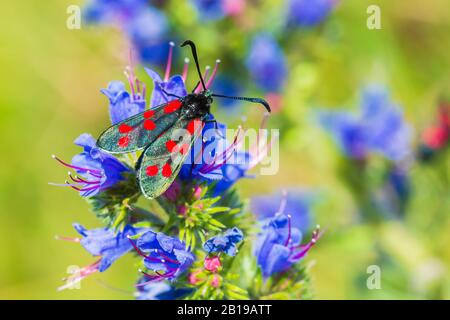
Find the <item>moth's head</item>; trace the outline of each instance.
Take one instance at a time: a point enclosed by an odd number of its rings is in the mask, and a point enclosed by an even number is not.
[[[209,105],[212,104],[213,100],[212,95],[212,91],[208,90],[203,91],[202,93],[207,100],[207,102]]]

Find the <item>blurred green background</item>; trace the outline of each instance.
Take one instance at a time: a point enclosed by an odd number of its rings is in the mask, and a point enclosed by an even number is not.
[[[313,288],[316,298],[335,299],[358,298],[365,299],[450,298],[450,282],[448,271],[450,264],[450,202],[449,179],[450,165],[448,155],[432,165],[412,168],[413,194],[404,223],[392,221],[376,225],[355,224],[354,204],[349,193],[336,176],[335,169],[340,157],[335,147],[315,125],[308,122],[307,112],[317,106],[356,106],[358,89],[367,82],[376,81],[386,84],[392,93],[394,100],[403,106],[408,122],[415,127],[417,139],[420,131],[433,122],[438,99],[441,95],[450,93],[450,13],[447,0],[376,1],[356,0],[343,0],[322,30],[303,34],[299,39],[306,50],[289,49],[288,59],[302,62],[290,66],[290,74],[284,96],[285,114],[298,121],[298,125],[281,132],[286,138],[282,148],[280,172],[275,176],[267,176],[241,182],[238,187],[244,196],[272,191],[278,187],[297,186],[321,189],[324,195],[315,208],[315,220],[328,230],[325,235],[307,258],[312,263]],[[0,170],[0,299],[132,299],[133,284],[136,279],[131,256],[121,259],[104,274],[96,274],[82,281],[80,290],[55,291],[70,265],[85,266],[94,260],[79,245],[55,240],[54,235],[75,235],[72,225],[75,221],[90,227],[101,226],[76,192],[50,186],[46,183],[63,181],[66,173],[50,156],[54,153],[67,160],[80,150],[71,143],[80,133],[89,132],[95,136],[108,124],[107,101],[99,92],[110,80],[123,78],[128,47],[120,32],[109,27],[84,27],[80,30],[67,30],[66,25],[66,7],[83,1],[54,0],[2,2],[0,25],[0,135],[2,150]],[[221,56],[208,36],[208,31],[201,31],[197,45],[201,48],[203,61],[212,61]],[[382,273],[382,290],[366,289],[366,268],[372,264],[380,264]],[[378,4],[382,10],[382,30],[369,31],[366,26],[368,4]],[[279,1],[268,1],[269,7],[279,5]],[[219,119],[227,123],[223,114]]]

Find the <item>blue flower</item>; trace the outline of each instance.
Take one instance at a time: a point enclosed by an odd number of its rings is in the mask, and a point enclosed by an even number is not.
[[[138,291],[135,294],[137,300],[174,300],[181,299],[193,290],[189,288],[176,288],[164,281],[152,282],[148,282],[145,277],[141,277],[136,286]]]
[[[229,76],[217,76],[212,87],[212,91],[223,95],[232,96],[241,96],[242,94],[241,86]],[[222,106],[228,110],[238,104],[238,100],[226,99],[221,99],[220,101],[216,100],[214,101],[220,106]]]
[[[345,154],[350,157],[356,159],[362,159],[366,157],[367,153],[364,130],[363,126],[359,123],[359,119],[352,114],[345,112],[321,112],[319,115],[320,123],[326,130],[332,134],[334,139],[339,145]]]
[[[246,152],[236,151],[234,154],[234,162],[225,162],[221,167],[222,178],[214,184],[214,193],[211,195],[216,196],[222,194],[228,190],[239,180],[243,178],[249,177],[247,173],[250,168],[251,164],[251,158],[250,154]]]
[[[223,252],[231,256],[235,256],[237,250],[236,245],[243,240],[243,234],[241,230],[236,227],[227,230],[222,234],[218,235],[207,240],[203,245],[203,249],[209,253],[218,252]]]
[[[281,214],[276,214],[273,218],[267,219],[263,222],[262,232],[257,237],[254,248],[254,253],[257,259],[257,263],[261,268],[264,279],[270,277],[272,274],[288,270],[294,264],[301,260],[315,243],[319,237],[318,228],[314,231],[311,241],[305,244],[301,244],[302,235],[300,230],[291,226],[291,219],[289,215]]]
[[[163,78],[156,72],[149,68],[145,68],[147,73],[153,81],[154,85],[150,104],[150,108],[152,108],[175,99],[177,98],[174,96],[183,97],[187,95],[187,91],[185,86],[185,82],[187,74],[187,65],[189,61],[185,61],[185,65],[183,75],[175,75],[171,77],[170,76],[172,61],[174,43],[170,42],[169,52],[168,57],[165,74]]]
[[[133,245],[128,238],[146,230],[143,228],[135,228],[127,224],[122,231],[117,232],[110,228],[100,228],[88,230],[78,223],[74,223],[73,225],[76,230],[83,238],[57,237],[60,239],[79,243],[92,255],[100,258],[93,263],[80,269],[66,280],[66,284],[57,289],[60,291],[70,287],[90,275],[96,272],[103,272],[109,268],[115,261],[133,249]]]
[[[212,21],[222,19],[225,15],[225,13],[223,5],[222,0],[190,0],[193,5],[197,10],[202,20],[210,20]]]
[[[102,272],[109,268],[115,261],[134,248],[127,237],[133,236],[144,230],[127,225],[124,227],[123,231],[117,232],[110,228],[100,228],[88,230],[76,222],[73,226],[82,237],[80,241],[81,245],[90,253],[94,256],[98,256],[101,257],[98,267],[98,271]]]
[[[248,68],[252,77],[258,86],[267,91],[274,92],[280,91],[284,85],[287,74],[287,63],[283,52],[281,48],[273,37],[267,34],[260,34],[255,36],[251,44],[250,50],[246,62],[247,68]]]
[[[113,125],[128,118],[144,111],[145,109],[145,98],[140,92],[136,92],[132,95],[126,91],[124,83],[120,81],[111,81],[108,85],[108,89],[102,89],[101,92],[107,96],[109,100],[109,108],[110,118]]]
[[[86,22],[91,23],[96,23],[109,24],[117,26],[124,32],[125,32],[142,59],[145,61],[157,64],[162,62],[166,54],[165,39],[169,31],[169,25],[166,15],[161,11],[149,4],[147,0],[91,0],[85,7],[83,11],[83,17]]]
[[[319,119],[322,126],[333,135],[333,137],[347,156],[357,159],[363,159],[367,156],[369,152],[376,152],[381,154],[387,158],[394,161],[400,161],[410,154],[411,127],[405,123],[402,113],[399,108],[390,102],[388,93],[382,89],[374,87],[364,90],[363,95],[361,109],[359,116],[348,112],[323,112],[319,114]]]
[[[321,23],[328,16],[335,6],[337,2],[336,0],[289,0],[287,9],[288,15],[288,24],[298,26],[311,27]]]
[[[135,47],[138,53],[140,60],[147,64],[160,65],[165,62],[169,50],[167,46],[167,41],[162,40],[154,43],[149,43],[145,44],[141,43],[139,46],[135,45]]]
[[[265,219],[273,216],[275,212],[283,214],[289,214],[292,219],[292,226],[299,229],[300,231],[305,232],[308,230],[311,224],[311,210],[310,208],[311,204],[314,200],[314,196],[312,193],[296,189],[290,189],[283,193],[279,192],[269,195],[252,197],[250,205],[252,211],[256,214],[259,219]]]
[[[144,8],[148,5],[147,0],[91,0],[83,7],[83,17],[86,22],[91,23],[117,23],[121,24],[125,23],[134,17]]]
[[[411,191],[411,184],[410,177],[408,176],[406,168],[395,165],[393,167],[388,169],[387,175],[383,184],[373,195],[373,202],[382,216],[386,218],[399,218],[404,215],[406,207]]]
[[[148,280],[151,281],[166,279],[174,279],[188,269],[190,265],[194,262],[195,258],[191,252],[187,250],[185,244],[176,238],[168,236],[162,233],[156,233],[152,231],[149,231],[142,234],[136,241],[132,240],[133,245],[138,253],[144,258],[144,264],[147,269],[152,270],[155,274],[151,275],[143,272]]]
[[[203,140],[199,139],[195,142],[190,155],[186,160],[180,171],[179,176],[180,180],[196,180],[201,182],[205,182],[209,185],[213,185],[213,191],[212,196],[218,196],[226,191],[238,180],[247,176],[247,171],[252,165],[251,157],[248,153],[236,150],[238,141],[237,137],[230,144],[225,137],[226,127],[223,123],[217,123],[217,129],[213,123],[206,123],[202,134]],[[213,119],[212,115],[209,120]]]
[[[130,170],[116,158],[102,151],[97,148],[95,139],[90,135],[85,133],[79,136],[73,143],[84,148],[83,152],[74,156],[70,165],[53,155],[55,159],[68,168],[74,169],[78,176],[69,175],[72,181],[63,185],[68,186],[80,192],[81,196],[94,196],[99,192],[104,191],[123,179],[123,173]]]
[[[147,6],[139,11],[137,15],[136,15],[126,23],[125,28],[126,31],[136,48],[143,48],[157,44],[163,44],[165,38],[169,29],[167,18],[163,12],[151,6]]]

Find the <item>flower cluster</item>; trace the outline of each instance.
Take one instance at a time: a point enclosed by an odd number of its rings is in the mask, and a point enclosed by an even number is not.
[[[356,115],[348,112],[332,111],[324,111],[319,114],[320,123],[332,136],[347,156],[356,159],[363,159],[367,157],[370,152],[376,152],[394,161],[399,161],[410,155],[411,131],[410,126],[404,121],[402,113],[399,108],[390,102],[388,93],[384,89],[377,87],[369,87],[363,91],[360,114]]]
[[[345,178],[352,188],[356,188],[368,196],[356,200],[365,202],[360,204],[362,212],[371,219],[382,216],[389,217],[398,217],[402,215],[409,196],[409,179],[408,175],[410,158],[413,154],[411,146],[412,132],[411,126],[405,121],[401,109],[392,102],[386,89],[378,86],[372,86],[363,90],[360,110],[359,114],[343,111],[319,111],[319,121],[322,127],[329,133],[351,163],[348,169],[357,170],[360,176],[356,177],[349,171],[345,171]],[[375,165],[370,166],[369,160],[371,154],[379,154],[386,164],[380,165],[381,169],[373,170]],[[360,179],[371,172],[380,175],[379,185],[369,185],[369,179]]]
[[[260,234],[254,227],[254,215],[246,210],[234,187],[241,178],[250,176],[248,171],[258,164],[270,148],[271,142],[261,143],[261,136],[257,146],[251,146],[249,150],[242,150],[241,145],[244,129],[239,128],[231,141],[226,136],[226,125],[215,121],[205,123],[202,136],[194,142],[190,156],[200,161],[186,161],[172,184],[161,196],[151,200],[145,199],[136,181],[136,169],[141,151],[112,155],[99,149],[94,138],[88,134],[83,134],[74,141],[76,145],[83,147],[83,151],[67,163],[56,157],[57,161],[75,172],[68,174],[71,180],[59,185],[75,188],[87,200],[95,213],[107,226],[89,230],[78,224],[73,225],[81,238],[59,237],[59,239],[78,243],[96,259],[92,264],[71,275],[59,289],[69,288],[89,275],[107,270],[117,260],[126,254],[132,254],[138,258],[136,293],[136,299],[218,299],[227,298],[234,299],[257,298],[264,293],[255,291],[253,285],[242,287],[238,277],[247,273],[241,262],[252,258],[260,271],[254,281],[266,281],[273,274],[285,271],[297,264],[320,236],[316,230],[310,243],[300,244],[300,229],[306,232],[309,221],[309,202],[304,199],[300,192],[293,190],[281,197],[255,197],[252,202],[256,215],[261,222]],[[107,97],[110,119],[113,125],[136,115],[145,114],[161,105],[169,105],[174,98],[187,96],[186,81],[190,62],[186,60],[181,74],[171,75],[173,51],[174,44],[170,42],[167,63],[164,76],[149,68],[145,69],[154,86],[148,102],[146,98],[146,85],[135,76],[133,68],[127,67],[126,72],[129,89],[122,81],[112,81],[101,92]],[[214,68],[205,70],[206,88],[211,87],[219,66],[218,60]],[[267,218],[276,211],[273,205],[281,201],[282,205],[275,217]],[[295,217],[292,227],[290,215],[283,215],[286,209]],[[277,280],[273,280],[273,290],[277,291]],[[267,120],[266,115],[261,126],[265,127]],[[212,114],[208,120],[215,120]]]

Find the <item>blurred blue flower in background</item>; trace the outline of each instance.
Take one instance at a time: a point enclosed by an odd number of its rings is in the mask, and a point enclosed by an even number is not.
[[[380,154],[393,161],[399,161],[411,154],[411,128],[404,120],[401,110],[391,102],[387,91],[378,87],[369,87],[363,91],[360,114],[356,115],[352,113],[343,111],[325,111],[319,112],[319,123],[330,133],[346,155],[355,159],[363,159],[367,156],[369,152],[375,152]]]
[[[83,9],[83,17],[86,22],[91,23],[125,23],[134,17],[149,4],[147,0],[89,0]]]
[[[312,224],[311,219],[312,212],[310,207],[315,199],[314,193],[296,189],[289,189],[282,192],[276,192],[272,194],[252,197],[250,204],[251,209],[259,219],[264,219],[272,217],[277,212],[283,212],[290,215],[292,220],[292,226],[303,232],[306,232]]]
[[[306,27],[311,27],[321,23],[325,19],[326,19],[335,6],[338,0],[288,0],[287,13],[288,11],[288,24],[290,25]]]
[[[196,9],[201,19],[208,20],[212,21],[222,19],[225,15],[224,7],[222,0],[190,0],[190,1]]]
[[[273,92],[279,92],[282,88],[285,82],[287,75],[287,63],[283,51],[274,38],[270,34],[262,33],[255,36],[252,41],[246,61],[247,67],[253,79],[260,88],[266,91]]]
[[[386,173],[385,179],[379,189],[374,192],[373,198],[374,204],[379,210],[380,214],[386,218],[399,218],[403,217],[409,199],[411,195],[411,179],[405,166],[393,165]]]
[[[169,24],[167,18],[163,12],[150,6],[147,6],[135,17],[128,22],[124,28],[128,35],[133,45],[138,52],[143,61],[155,64],[161,64],[164,60],[166,58],[168,49],[166,43],[167,43],[166,39],[169,32]]]
[[[206,241],[203,245],[203,249],[209,253],[219,252],[223,252],[231,256],[235,256],[237,252],[236,245],[243,240],[244,235],[241,230],[236,227],[224,231],[224,233],[211,238]]]
[[[161,63],[165,58],[167,54],[166,40],[169,30],[169,24],[165,13],[154,7],[145,0],[92,0],[86,4],[83,11],[84,13],[83,17],[87,23],[98,24],[110,24],[118,27],[127,34],[130,41],[137,51],[143,61],[155,64]]]
[[[214,83],[211,90],[215,93],[230,96],[242,96],[242,85],[229,76],[220,75],[215,78]],[[228,99],[216,99],[215,101],[219,106],[223,106],[227,111],[231,108],[238,104],[238,100]]]

